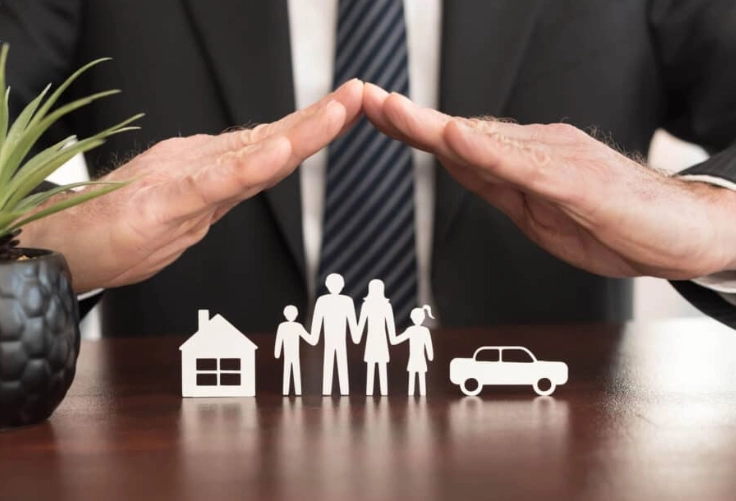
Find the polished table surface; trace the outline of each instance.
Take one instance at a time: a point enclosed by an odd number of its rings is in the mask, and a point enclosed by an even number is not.
[[[408,398],[406,375],[407,345],[393,347],[388,398],[364,396],[365,367],[359,345],[350,348],[351,397],[321,397],[321,347],[302,346],[304,398],[281,397],[281,361],[273,358],[273,335],[250,335],[257,346],[257,398],[234,399],[181,399],[178,338],[84,341],[75,384],[50,421],[38,426],[0,433],[0,500],[94,499],[107,500],[175,499],[180,500],[273,499],[585,499],[736,499],[736,333],[708,319],[693,319],[644,324],[498,328],[483,330],[441,330],[433,333],[436,357],[429,369],[427,398]],[[480,345],[524,345],[542,359],[567,361],[571,379],[551,397],[538,397],[527,387],[486,390],[478,397],[465,397],[448,380],[450,358],[470,355]]]

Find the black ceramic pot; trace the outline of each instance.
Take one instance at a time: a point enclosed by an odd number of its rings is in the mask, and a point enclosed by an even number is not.
[[[73,380],[80,343],[78,304],[71,286],[70,272],[63,255],[49,251],[33,249],[21,249],[29,259],[18,261],[0,262],[0,428],[22,426],[40,422],[48,418],[64,397]]]

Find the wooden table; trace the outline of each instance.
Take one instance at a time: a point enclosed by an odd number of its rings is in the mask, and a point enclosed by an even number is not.
[[[436,356],[428,374],[428,395],[425,399],[405,397],[407,346],[395,347],[389,373],[390,398],[363,397],[365,370],[359,346],[350,350],[352,397],[321,397],[321,349],[304,347],[303,373],[305,398],[281,397],[281,362],[273,359],[273,335],[251,335],[259,347],[256,399],[181,399],[178,343],[176,338],[84,341],[76,380],[68,396],[47,424],[0,434],[0,500],[89,500],[364,499],[686,499],[723,500],[736,498],[736,333],[710,320],[695,319],[646,324],[557,327],[521,327],[460,331],[445,330],[433,333]],[[469,355],[482,344],[526,346],[542,359],[567,361],[571,380],[551,397],[536,397],[530,388],[486,390],[477,398],[464,397],[448,380],[449,359]]]

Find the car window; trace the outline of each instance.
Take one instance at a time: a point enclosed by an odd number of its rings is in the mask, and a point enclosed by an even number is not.
[[[525,350],[510,348],[512,349],[504,349],[502,353],[502,361],[512,363],[530,363],[534,361],[529,354]]]
[[[477,361],[494,362],[498,362],[500,359],[499,349],[494,349],[488,348],[490,349],[483,349],[478,352],[475,358]]]

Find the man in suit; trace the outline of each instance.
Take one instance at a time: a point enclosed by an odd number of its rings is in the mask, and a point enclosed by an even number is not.
[[[435,167],[428,282],[443,325],[627,320],[631,313],[631,283],[615,278],[647,274],[673,279],[690,279],[734,270],[732,224],[734,193],[713,185],[736,181],[736,152],[729,150],[736,127],[736,71],[731,63],[736,55],[731,35],[736,9],[728,0],[642,0],[575,2],[501,0],[492,2],[427,2],[412,15],[436,8],[436,17],[420,26],[436,25],[436,36],[418,40],[427,62],[434,50],[437,67],[434,106],[448,115],[436,114],[368,85],[360,98],[369,118],[385,133],[436,154],[443,167]],[[94,0],[4,1],[0,6],[0,38],[12,42],[9,81],[23,101],[49,81],[59,82],[72,68],[97,56],[113,56],[114,62],[87,76],[77,92],[121,87],[126,98],[109,100],[78,115],[69,128],[84,136],[139,109],[147,113],[141,134],[116,138],[87,158],[93,174],[102,174],[122,155],[167,137],[217,133],[233,125],[272,122],[296,109],[305,79],[296,54],[311,36],[297,36],[304,28],[303,2],[256,2],[217,0]],[[267,176],[218,202],[207,218],[169,218],[169,210],[151,201],[146,215],[122,192],[27,230],[23,244],[58,247],[70,258],[77,285],[83,289],[133,284],[149,276],[203,236],[209,223],[223,217],[196,246],[147,281],[107,291],[104,301],[105,333],[142,335],[191,331],[185,311],[213,307],[249,330],[270,330],[285,303],[307,310],[310,276],[302,227],[304,180],[299,170],[264,192],[296,165],[281,158]],[[644,168],[569,126],[512,126],[490,121],[465,122],[448,116],[509,116],[524,124],[565,122],[579,128],[604,130],[624,151],[645,153],[654,130],[660,126],[721,154],[689,171],[691,181],[674,180]],[[110,174],[118,179],[139,172],[165,172],[180,182],[180,172],[204,171],[214,158],[195,155],[218,139],[197,136],[163,143]],[[302,151],[298,161],[329,140],[353,118],[356,88],[348,88],[334,110],[317,118],[333,127]],[[735,321],[727,296],[692,282],[676,283],[700,307],[724,321]],[[113,242],[76,242],[71,231],[59,232],[75,215],[77,229],[96,221],[119,237]],[[138,240],[133,253],[120,228],[133,225]],[[142,257],[163,250],[145,272],[135,271]],[[244,160],[237,170],[253,171],[255,162]],[[316,17],[314,39],[323,31]],[[179,238],[164,238],[175,227]],[[290,146],[302,144],[298,133]]]

